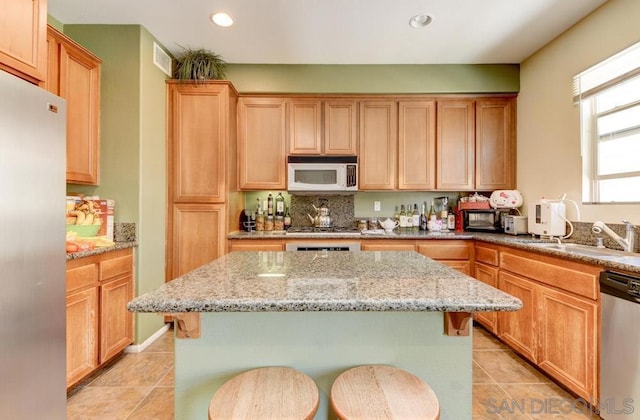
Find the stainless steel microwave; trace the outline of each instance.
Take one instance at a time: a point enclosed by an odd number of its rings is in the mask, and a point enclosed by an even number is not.
[[[479,209],[475,210],[463,210],[463,229],[466,231],[491,232],[503,232],[505,224],[505,216],[509,215],[510,209]]]
[[[287,168],[288,190],[293,191],[357,191],[358,187],[358,168],[356,156],[289,156]]]

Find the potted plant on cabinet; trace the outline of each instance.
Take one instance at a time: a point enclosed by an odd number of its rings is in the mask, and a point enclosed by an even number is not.
[[[176,59],[177,63],[174,72],[174,78],[180,80],[193,80],[197,81],[208,80],[217,80],[226,78],[225,72],[226,62],[222,59],[220,55],[204,49],[195,49],[185,48],[183,53],[180,57]]]

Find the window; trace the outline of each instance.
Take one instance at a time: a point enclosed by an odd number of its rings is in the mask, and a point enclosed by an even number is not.
[[[640,42],[574,77],[574,101],[580,104],[581,116],[581,131],[583,170],[583,202],[587,203],[640,202]]]

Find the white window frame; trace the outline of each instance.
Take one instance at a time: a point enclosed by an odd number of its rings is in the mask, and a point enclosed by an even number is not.
[[[611,109],[598,113],[597,108],[597,97],[609,90],[633,79],[640,78],[640,42],[605,60],[573,77],[574,95],[574,103],[579,104],[581,117],[580,124],[582,160],[583,164],[582,179],[582,198],[583,204],[634,203],[640,202],[640,156],[638,156],[638,170],[598,175],[598,147],[605,140],[598,137],[597,122],[599,117],[609,114],[613,114],[640,104],[640,93],[630,102],[616,105]],[[624,182],[625,178],[630,181],[631,189],[638,192],[634,198],[622,197],[605,201],[606,194],[601,191],[601,182],[609,180],[619,180]],[[632,130],[640,132],[640,120]]]

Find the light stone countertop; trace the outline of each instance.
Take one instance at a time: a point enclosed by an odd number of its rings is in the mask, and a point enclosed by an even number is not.
[[[97,247],[91,250],[69,253],[66,254],[66,259],[67,261],[75,259],[97,255],[105,253],[138,246],[137,242],[133,241],[127,241],[123,242],[115,242],[115,245],[106,247]]]
[[[128,309],[133,312],[263,312],[286,311],[438,311],[459,312],[514,311],[523,307],[520,300],[415,252],[233,252],[196,269],[164,285],[129,302]]]

